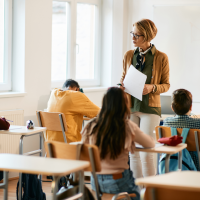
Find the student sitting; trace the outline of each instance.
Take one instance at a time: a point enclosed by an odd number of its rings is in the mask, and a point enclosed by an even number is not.
[[[184,89],[176,89],[172,94],[172,109],[176,114],[176,116],[174,117],[169,117],[163,120],[163,126],[165,126],[177,128],[185,128],[196,129],[200,129],[200,119],[198,118],[193,118],[189,116],[191,112],[192,108],[192,94],[188,91]],[[192,151],[189,151],[190,154],[192,158],[197,169],[198,170],[200,170],[199,167],[197,155]]]
[[[86,95],[80,92],[79,91],[79,84],[75,81],[71,79],[69,79],[65,81],[65,82],[62,89],[54,89],[51,93],[48,103],[47,111],[50,112],[60,112],[65,114],[66,121],[67,125],[67,130],[66,135],[67,143],[81,141],[81,135],[80,133],[82,128],[83,116],[86,116],[92,118],[96,116],[97,116],[98,112],[99,112],[100,108],[90,101]],[[61,141],[63,142],[64,140],[62,132],[51,131],[47,131],[46,136],[46,140],[57,141]]]
[[[169,117],[163,120],[163,126],[165,126],[177,128],[185,128],[196,129],[200,129],[200,119],[198,118],[193,118],[189,116],[191,112],[192,108],[192,94],[188,91],[184,89],[176,89],[172,94],[172,109],[176,114],[176,116],[174,117]]]
[[[135,146],[135,142],[139,143],[145,147],[154,147],[155,143],[154,139],[147,135],[143,133],[135,123],[130,120],[130,110],[128,105],[128,101],[124,91],[119,88],[110,88],[104,96],[103,100],[103,104],[99,115],[88,124],[83,131],[82,135],[83,143],[94,144],[98,146],[100,154],[102,171],[97,176],[101,192],[105,193],[109,193],[116,194],[121,192],[136,193],[137,197],[131,199],[139,199],[139,188],[135,184],[135,180],[133,177],[132,171],[129,170],[128,160],[128,156],[129,152],[134,153]],[[92,189],[95,191],[94,180],[91,176]]]

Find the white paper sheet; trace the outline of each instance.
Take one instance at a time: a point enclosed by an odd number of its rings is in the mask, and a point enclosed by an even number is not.
[[[124,82],[125,92],[126,92],[132,96],[142,101],[142,95],[144,87],[147,77],[147,76],[139,71],[132,65],[131,65],[126,75],[123,84]]]
[[[141,145],[137,143],[135,143],[136,148],[141,149],[151,149],[147,147],[144,147]],[[164,146],[164,144],[162,143],[156,143],[154,148],[161,147],[159,146]]]

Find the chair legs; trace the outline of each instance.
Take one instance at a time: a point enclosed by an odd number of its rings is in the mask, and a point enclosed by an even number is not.
[[[0,190],[1,188],[4,189],[4,199],[2,200],[7,200],[8,198],[8,172],[4,171],[3,174],[3,183],[0,184]]]

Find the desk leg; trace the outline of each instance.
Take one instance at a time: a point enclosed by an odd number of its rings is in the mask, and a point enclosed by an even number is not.
[[[81,196],[80,200],[84,200],[84,173],[82,169],[80,172],[79,170],[79,193],[82,193],[82,198]]]
[[[4,171],[4,178],[3,182],[4,186],[4,200],[7,200],[8,198],[8,172]]]
[[[157,153],[157,175],[159,175],[159,163],[160,157],[160,153]]]
[[[59,177],[58,176],[54,176],[52,183],[53,189],[53,193],[52,200],[57,200],[57,197],[56,193],[58,192],[58,183]]]
[[[182,152],[181,150],[178,154],[178,170],[179,168],[182,172]]]
[[[22,198],[22,173],[19,173],[19,200],[23,199]],[[22,135],[20,139],[19,150],[19,154],[22,155],[23,155],[23,140],[24,136]]]
[[[170,157],[169,153],[168,155],[167,153],[165,160],[165,173],[168,173],[169,171]]]
[[[40,150],[41,148],[40,157],[44,156],[43,155],[43,132],[42,132],[39,134],[40,138]],[[40,175],[39,174],[39,179],[42,180],[42,176]]]

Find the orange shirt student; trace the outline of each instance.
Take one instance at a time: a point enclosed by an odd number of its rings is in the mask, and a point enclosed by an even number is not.
[[[83,116],[86,116],[91,118],[95,117],[98,113],[100,109],[100,108],[90,101],[88,97],[84,94],[79,91],[79,84],[75,81],[71,79],[68,79],[64,84],[62,90],[60,89],[54,89],[51,93],[48,103],[47,111],[50,112],[60,112],[64,114],[66,119],[67,126],[67,130],[66,135],[67,143],[81,141],[81,135],[80,133],[82,128]],[[45,136],[46,140],[57,141],[64,141],[63,137],[62,132],[51,131],[47,131]]]

